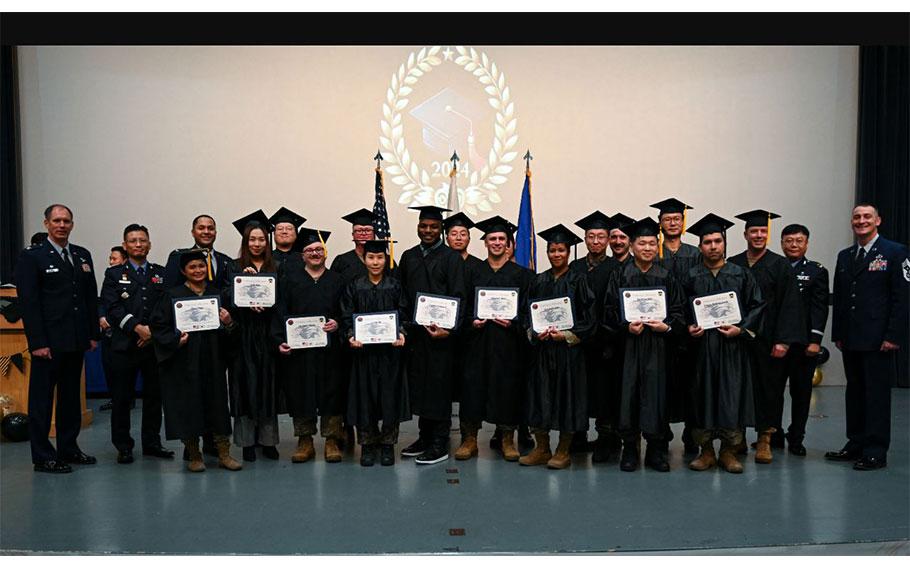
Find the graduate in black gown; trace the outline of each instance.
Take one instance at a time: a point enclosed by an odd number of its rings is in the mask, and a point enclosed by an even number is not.
[[[750,271],[760,288],[765,305],[763,324],[757,331],[756,341],[750,343],[756,372],[754,380],[756,411],[756,428],[758,439],[755,445],[755,463],[770,464],[773,458],[771,448],[773,435],[775,448],[784,448],[782,420],[786,379],[786,355],[791,344],[805,344],[808,340],[797,280],[786,258],[767,249],[771,219],[778,218],[777,214],[763,210],[755,210],[735,216],[745,221],[744,236],[748,245],[747,250],[729,258],[730,262]]]
[[[213,330],[183,332],[176,328],[173,303],[175,299],[202,296],[218,298],[221,292],[207,280],[208,270],[205,251],[201,249],[182,252],[178,261],[184,283],[170,289],[161,295],[150,317],[150,326],[159,368],[166,438],[170,440],[179,439],[183,441],[189,462],[188,469],[194,472],[204,472],[205,468],[198,438],[207,432],[213,434],[220,466],[230,470],[240,470],[242,465],[230,456],[230,442],[231,426],[225,370],[222,353],[226,348],[226,336],[236,331],[231,315],[222,305],[219,311],[221,328]]]
[[[624,352],[621,376],[621,400],[619,426],[623,441],[623,447],[620,468],[624,471],[636,471],[640,460],[640,439],[642,434],[647,441],[645,465],[658,471],[666,472],[670,470],[668,459],[669,405],[667,384],[672,360],[672,335],[686,334],[683,294],[677,280],[668,269],[656,263],[659,225],[648,216],[626,228],[632,243],[633,258],[610,276],[604,301],[604,327],[611,333],[621,337]],[[623,316],[621,305],[624,289],[661,288],[666,307],[666,317],[646,320],[630,320]]]
[[[408,397],[408,385],[404,375],[403,347],[405,339],[402,315],[399,310],[402,297],[402,287],[395,277],[385,275],[388,241],[367,241],[365,245],[365,260],[368,274],[356,278],[345,287],[341,300],[342,332],[352,349],[353,359],[350,370],[347,406],[347,423],[356,425],[361,446],[361,466],[374,465],[377,446],[380,450],[380,463],[385,466],[394,465],[394,446],[397,442],[399,424],[411,418]],[[398,339],[392,344],[363,344],[354,337],[354,318],[356,314],[369,314],[379,312],[398,312]]]
[[[574,432],[586,430],[588,426],[587,379],[586,366],[582,344],[593,337],[597,327],[594,294],[588,285],[585,275],[569,270],[569,248],[582,241],[563,225],[558,225],[537,234],[547,242],[547,256],[552,268],[535,276],[528,293],[526,333],[534,348],[527,387],[527,409],[528,423],[537,442],[534,450],[519,460],[520,464],[530,466],[546,464],[551,469],[565,469],[571,464],[569,449]],[[574,325],[569,329],[561,331],[552,326],[535,332],[529,315],[537,300],[568,297],[571,303]],[[559,430],[559,443],[555,454],[551,454],[549,439],[551,430]]]
[[[754,340],[761,323],[765,305],[758,285],[749,271],[725,260],[726,231],[733,223],[710,213],[689,228],[689,232],[699,235],[702,263],[690,269],[683,283],[683,288],[687,297],[688,332],[696,341],[696,373],[693,385],[695,401],[693,439],[702,448],[699,456],[690,462],[689,468],[698,471],[710,470],[718,463],[713,444],[715,438],[721,438],[720,464],[725,470],[732,473],[742,473],[743,467],[736,457],[736,448],[742,443],[742,428],[754,424],[753,374],[748,344]],[[712,329],[704,329],[698,325],[691,303],[698,298],[724,292],[736,292],[742,319],[738,324],[723,325]]]
[[[613,258],[620,263],[626,262],[630,257],[630,240],[623,228],[635,222],[635,219],[619,212],[611,216],[612,227],[609,231],[609,245]]]
[[[658,210],[658,221],[660,225],[660,239],[657,263],[670,271],[679,283],[683,280],[689,269],[702,261],[698,247],[682,242],[682,235],[686,232],[687,211],[693,208],[675,198],[669,198],[650,205]],[[691,435],[693,402],[689,396],[691,383],[695,372],[695,361],[690,339],[687,334],[672,337],[672,362],[668,379],[669,397],[669,419],[671,423],[685,422],[682,438],[685,453],[693,454],[698,452],[698,447],[694,442]],[[670,436],[672,440],[672,430]]]
[[[330,266],[331,270],[339,274],[345,279],[346,284],[358,276],[365,276],[367,272],[364,262],[364,244],[375,237],[373,223],[376,216],[369,210],[363,208],[342,217],[346,221],[352,224],[352,239],[355,245],[353,249],[335,257]]]
[[[278,345],[280,363],[278,377],[294,427],[294,435],[298,437],[298,446],[290,461],[302,464],[316,456],[312,438],[316,433],[317,415],[321,417],[320,430],[325,441],[324,456],[326,462],[335,463],[342,460],[343,415],[348,376],[339,364],[339,354],[342,340],[339,329],[341,319],[340,299],[345,283],[341,276],[326,268],[326,245],[330,232],[304,228],[300,230],[296,250],[302,250],[303,262],[289,262],[280,266],[278,295],[272,322],[272,338]],[[322,329],[327,335],[328,344],[324,346],[291,350],[287,342],[287,321],[296,317],[317,317],[325,318]]]
[[[273,259],[278,267],[287,259],[299,259],[299,248],[295,251],[295,244],[298,238],[298,231],[307,219],[285,207],[281,207],[269,218],[275,247],[272,253]]]
[[[279,458],[277,447],[279,440],[278,425],[279,401],[275,370],[275,358],[277,354],[271,336],[273,307],[236,307],[233,297],[233,285],[226,290],[228,308],[239,328],[234,336],[235,344],[229,370],[231,393],[231,407],[234,418],[234,443],[243,448],[243,461],[256,461],[255,446],[261,444],[264,457],[275,460]],[[234,226],[242,236],[239,258],[231,263],[231,282],[238,276],[264,274],[277,278],[277,268],[272,257],[268,240],[269,232],[269,223],[263,212],[259,210],[234,222]]]
[[[515,226],[501,217],[496,216],[476,224],[484,233],[483,239],[488,252],[487,259],[468,271],[466,277],[466,322],[463,332],[464,339],[460,353],[464,371],[460,378],[461,384],[460,424],[463,444],[454,452],[456,459],[470,459],[478,454],[477,435],[483,421],[494,423],[499,434],[502,454],[506,461],[517,461],[521,455],[515,445],[515,431],[524,418],[522,405],[527,378],[523,371],[524,344],[528,343],[520,316],[526,303],[531,274],[508,259],[506,243],[514,240]],[[517,313],[510,319],[480,319],[475,316],[477,295],[484,288],[514,288]]]
[[[593,340],[585,342],[584,349],[588,375],[588,397],[589,417],[594,419],[598,436],[593,445],[592,461],[596,463],[608,461],[611,455],[618,453],[621,448],[621,442],[618,432],[621,357],[615,344],[615,338],[609,337],[603,327],[599,326]],[[612,219],[598,210],[574,223],[584,230],[584,242],[588,252],[583,258],[572,261],[569,268],[587,276],[588,283],[595,295],[595,306],[598,323],[602,321],[602,310],[607,281],[620,264],[617,260],[607,255],[610,230],[615,227]],[[575,433],[571,451],[586,450],[587,431]]]
[[[402,456],[415,457],[416,464],[425,465],[437,463],[448,459],[453,390],[455,378],[456,339],[453,335],[464,316],[464,262],[459,254],[446,246],[442,237],[442,213],[448,210],[433,206],[411,207],[419,211],[417,230],[420,243],[402,253],[397,273],[403,290],[402,314],[408,323],[408,354],[407,359],[409,391],[412,412],[418,416],[419,439],[402,450]],[[462,304],[454,330],[447,330],[435,325],[424,326],[413,323],[417,293],[457,298]]]

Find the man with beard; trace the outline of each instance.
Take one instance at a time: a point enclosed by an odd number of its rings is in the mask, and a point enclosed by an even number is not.
[[[614,259],[620,263],[626,262],[630,257],[630,243],[629,236],[624,232],[623,228],[635,222],[635,219],[621,213],[617,213],[611,217],[613,227],[609,230],[609,245]]]

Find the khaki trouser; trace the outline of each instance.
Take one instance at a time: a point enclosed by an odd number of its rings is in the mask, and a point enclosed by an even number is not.
[[[381,431],[377,422],[373,422],[367,430],[358,429],[358,439],[362,445],[374,445],[378,444],[387,445],[394,445],[397,443],[399,434],[399,423],[389,424],[383,424]]]
[[[742,431],[738,429],[722,429],[710,430],[699,428],[694,428],[692,434],[693,439],[698,446],[703,447],[712,445],[714,439],[719,438],[721,441],[721,449],[730,448],[742,444],[744,439]]]
[[[331,439],[340,440],[343,436],[342,418],[339,414],[338,416],[322,416],[320,419],[320,429],[322,437],[326,439]],[[315,417],[309,418],[293,417],[294,435],[298,437],[303,436],[314,436],[317,432],[316,421]]]

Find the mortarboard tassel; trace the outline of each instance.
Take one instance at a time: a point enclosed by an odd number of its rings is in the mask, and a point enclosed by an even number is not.
[[[769,211],[767,221],[767,228],[766,241],[765,246],[767,247],[769,245],[771,236],[771,214]]]
[[[681,237],[683,233],[684,234],[685,234],[687,225],[687,210],[685,206],[683,209],[683,219]]]
[[[663,245],[664,238],[662,228],[663,227],[659,228],[658,240],[659,254],[659,258],[662,260],[664,256]]]
[[[325,258],[328,259],[328,253],[326,244],[324,239],[321,233],[322,232],[318,230],[316,231],[323,249]]]
[[[213,281],[213,275],[211,259],[211,252],[207,252],[206,254],[207,270],[208,281]]]

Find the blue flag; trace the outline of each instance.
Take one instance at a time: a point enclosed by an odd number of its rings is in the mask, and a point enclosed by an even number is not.
[[[530,169],[526,169],[526,175],[521,197],[515,248],[515,262],[536,272],[536,240],[531,199]]]

